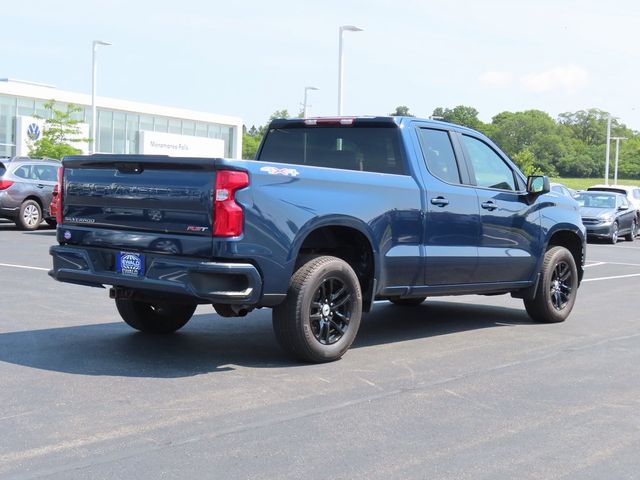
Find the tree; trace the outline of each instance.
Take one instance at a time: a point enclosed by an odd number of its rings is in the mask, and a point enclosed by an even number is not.
[[[55,109],[55,100],[51,100],[45,104],[45,108],[50,112],[49,117],[46,119],[41,138],[37,140],[31,145],[29,145],[29,155],[35,157],[47,157],[60,159],[67,155],[73,155],[82,153],[82,150],[72,145],[89,141],[89,139],[79,137],[81,134],[79,125],[81,121],[72,119],[74,113],[81,111],[81,108],[70,103],[65,111]]]
[[[414,117],[414,115],[410,113],[409,108],[409,107],[402,105],[404,106],[397,106],[394,112],[393,112],[388,115],[393,116],[401,116]]]
[[[437,118],[450,123],[453,123],[482,131],[484,126],[483,122],[477,118],[479,113],[475,108],[462,105],[458,105],[452,109],[439,107],[434,110],[432,116],[433,118]]]

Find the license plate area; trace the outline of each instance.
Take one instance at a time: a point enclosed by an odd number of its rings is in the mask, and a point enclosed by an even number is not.
[[[145,263],[144,254],[133,252],[128,252],[122,251],[117,254],[116,261],[116,272],[125,276],[138,277],[143,277],[145,273]]]

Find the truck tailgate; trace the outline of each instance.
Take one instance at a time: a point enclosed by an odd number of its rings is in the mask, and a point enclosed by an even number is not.
[[[215,163],[213,159],[181,158],[142,156],[95,155],[90,157],[69,158],[64,161],[64,185],[63,192],[64,226],[75,225],[101,229],[126,231],[133,230],[144,233],[168,234],[211,237],[213,218],[212,198],[215,182]]]

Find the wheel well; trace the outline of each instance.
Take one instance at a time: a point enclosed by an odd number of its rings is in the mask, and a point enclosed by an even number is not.
[[[41,199],[36,196],[31,195],[31,196],[26,197],[23,201],[23,203],[29,200],[31,200],[35,201],[39,205],[43,215],[44,217],[44,210],[43,205]]]
[[[583,272],[583,257],[584,255],[582,242],[579,237],[575,233],[568,231],[559,231],[554,234],[549,241],[548,248],[555,246],[563,246],[569,250],[574,258],[578,272],[579,280],[580,282],[582,280]]]
[[[296,261],[296,269],[308,260],[309,256],[328,255],[340,258],[349,264],[353,269],[358,277],[363,295],[363,311],[369,311],[373,298],[375,270],[373,251],[372,247],[366,236],[354,228],[338,226],[327,226],[315,230],[308,235],[301,246]]]

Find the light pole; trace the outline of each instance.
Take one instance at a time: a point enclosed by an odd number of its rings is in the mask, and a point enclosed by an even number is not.
[[[615,140],[616,142],[615,162],[614,175],[614,185],[617,185],[618,171],[619,148],[620,139],[621,140],[625,140],[628,138],[626,137],[619,137],[615,136],[617,137],[611,137],[611,140]]]
[[[338,89],[338,116],[342,115],[342,95],[343,73],[343,32],[345,31],[358,32],[364,30],[360,28],[352,25],[344,25],[339,27],[339,56]]]
[[[605,173],[605,185],[609,185],[609,173],[610,151],[611,129],[611,124],[612,118],[609,113],[607,124],[606,152]]]
[[[97,75],[97,62],[96,55],[98,46],[108,46],[113,45],[109,42],[98,40],[94,40],[92,43],[92,109],[90,150],[90,154],[95,152],[97,121],[96,103],[95,99],[96,95]]]
[[[309,90],[313,90],[315,91],[319,90],[318,88],[311,86],[306,86],[304,90],[303,112],[303,118],[306,118],[307,112],[307,95]]]

